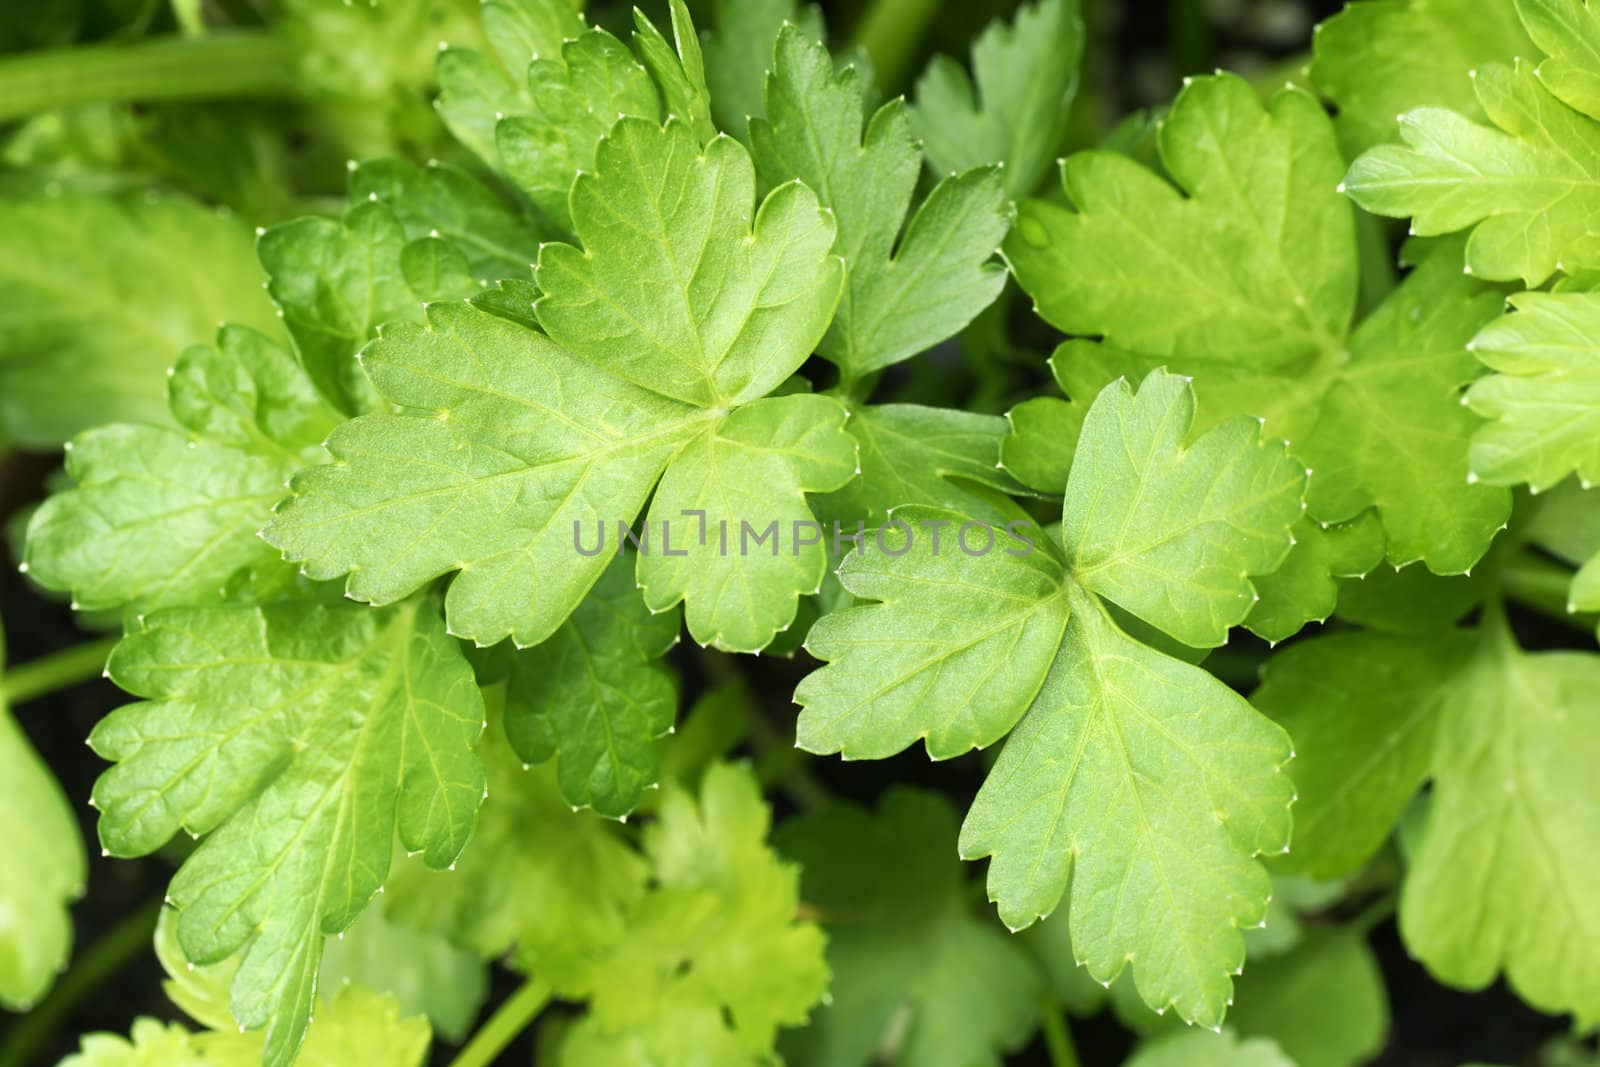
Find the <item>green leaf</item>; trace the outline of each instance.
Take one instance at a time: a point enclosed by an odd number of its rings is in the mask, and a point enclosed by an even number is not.
[[[634,8],[634,46],[659,87],[666,114],[686,123],[700,143],[709,142],[719,134],[711,119],[711,103],[700,42],[687,7],[682,0],[669,0],[669,10],[674,43],[670,44],[640,9]]]
[[[1572,1013],[1580,1030],[1600,1021],[1600,961],[1574,949],[1600,932],[1600,899],[1582,889],[1600,878],[1590,841],[1600,829],[1600,796],[1593,771],[1600,754],[1600,722],[1596,721],[1593,694],[1600,690],[1600,656],[1573,652],[1526,654],[1514,646],[1503,622],[1492,619],[1472,665],[1449,686],[1432,763],[1433,791],[1422,839],[1402,891],[1399,926],[1406,945],[1442,981],[1467,989],[1485,988],[1503,970],[1512,988],[1530,1005],[1550,1013]]]
[[[936,794],[896,786],[885,794],[875,814],[851,805],[836,805],[785,824],[777,836],[779,848],[802,865],[804,898],[829,924],[828,961],[834,975],[830,999],[806,1029],[785,1045],[788,1060],[823,1067],[863,1067],[870,1063],[917,1065],[921,1067],[999,1067],[1001,1053],[1018,1050],[1035,1026],[1040,980],[1026,954],[989,916],[975,913],[962,868],[954,855],[958,824],[948,802]]]
[[[489,969],[474,949],[461,947],[439,934],[418,929],[391,920],[382,909],[369,908],[349,931],[326,942],[318,986],[324,999],[351,984],[391,995],[403,1017],[427,1016],[434,1032],[444,1040],[460,1044],[468,1037],[489,992]]]
[[[1175,1032],[1142,1045],[1136,1055],[1127,1061],[1124,1067],[1298,1067],[1272,1040],[1264,1038],[1254,1038],[1241,1041],[1231,1032],[1216,1034],[1193,1030]]]
[[[80,1050],[60,1061],[58,1067],[209,1067],[208,1061],[202,1058],[190,1034],[180,1025],[146,1017],[135,1018],[128,1039],[110,1033],[89,1033],[81,1039]]]
[[[1586,0],[1517,0],[1516,7],[1528,34],[1547,57],[1535,70],[1539,80],[1553,95],[1573,108],[1589,116],[1600,118],[1600,11]]]
[[[497,164],[496,125],[502,117],[524,112],[532,102],[525,78],[533,61],[559,55],[565,42],[586,32],[582,16],[568,0],[485,0],[481,12],[484,34],[495,50],[494,58],[472,48],[448,47],[439,52],[434,73],[440,89],[437,105],[440,116],[453,135],[493,168]]]
[[[934,758],[950,757],[1013,733],[963,825],[959,848],[966,859],[992,856],[988,889],[1006,923],[1016,929],[1053,912],[1072,883],[1068,907],[1073,938],[1092,976],[1110,982],[1130,961],[1144,1000],[1211,1026],[1220,1022],[1244,948],[1237,929],[1262,920],[1268,896],[1267,876],[1253,857],[1286,846],[1291,788],[1280,770],[1290,753],[1286,736],[1210,675],[1134,640],[1117,627],[1096,589],[1172,636],[1209,640],[1248,612],[1253,596],[1246,574],[1273,571],[1289,549],[1289,530],[1299,517],[1304,474],[1280,449],[1260,444],[1252,420],[1234,420],[1187,441],[1193,399],[1184,381],[1157,372],[1135,394],[1124,385],[1104,391],[1087,415],[1069,488],[1062,544],[976,554],[934,551],[924,534],[900,554],[880,549],[846,561],[840,575],[847,591],[875,602],[826,615],[813,629],[807,648],[828,663],[797,690],[799,745],[811,751],[871,757],[890,755],[922,737]],[[1193,555],[1179,572],[1163,556],[1166,542],[1187,543]],[[1220,583],[1214,591],[1194,581],[1194,558]],[[912,520],[952,516],[907,509]]]
[[[496,126],[496,141],[506,174],[527,193],[540,212],[567,233],[573,229],[567,199],[576,175],[594,167],[596,148],[620,116],[629,115],[656,120],[660,114],[660,98],[647,72],[620,41],[604,30],[593,29],[564,44],[548,58],[538,58],[528,68],[529,101],[523,113],[505,116]]]
[[[1399,116],[1402,145],[1382,145],[1367,152],[1353,163],[1344,184],[1353,199],[1368,211],[1385,216],[1412,217],[1412,233],[1427,236],[1472,229],[1465,251],[1466,270],[1481,277],[1540,285],[1552,275],[1600,265],[1600,244],[1590,232],[1589,221],[1600,208],[1600,119],[1562,104],[1527,63],[1510,67],[1494,63],[1478,69],[1472,81],[1479,104],[1493,126],[1480,125],[1453,111],[1423,106]],[[1576,9],[1578,0],[1559,0]]]
[[[1314,29],[1311,80],[1337,107],[1341,139],[1352,155],[1394,137],[1397,115],[1422,106],[1446,108],[1476,120],[1482,119],[1468,71],[1533,54],[1534,46],[1523,29],[1514,0],[1379,0],[1348,5]]]
[[[779,1027],[799,1025],[827,987],[821,930],[795,917],[800,903],[798,870],[778,859],[765,843],[770,817],[753,775],[745,768],[721,765],[708,770],[697,797],[673,785],[664,789],[659,821],[645,830],[644,849],[654,873],[653,889],[628,915],[626,937],[596,970],[589,1014],[567,1033],[560,1060],[563,1064],[755,1064],[767,1062]]]
[[[4,692],[0,689],[0,831],[8,845],[8,859],[0,873],[0,1006],[16,1012],[28,1011],[50,987],[69,959],[73,937],[73,922],[67,906],[83,894],[87,872],[83,845],[72,805],[5,705]]]
[[[260,287],[261,278],[247,232],[235,219],[178,196],[128,200],[75,194],[37,199],[16,199],[0,204],[0,227],[11,249],[0,268],[0,428],[19,444],[50,448],[92,426],[114,421],[168,422],[162,374],[185,347],[212,334],[223,320],[276,332],[274,314]]]
[[[595,972],[624,937],[626,916],[645,891],[650,867],[617,832],[617,824],[589,813],[573,812],[557,787],[553,766],[527,768],[507,744],[499,699],[489,690],[489,725],[478,746],[487,774],[489,795],[482,806],[472,841],[451,872],[440,872],[414,862],[398,865],[383,897],[385,916],[412,929],[433,933],[473,948],[484,958],[508,956],[511,967],[538,975],[563,997],[582,999],[593,988]]]
[[[1284,518],[1304,510],[1305,471],[1267,444],[1247,418],[1231,420],[1188,442],[1194,415],[1194,395],[1183,378],[1151,375],[1136,394],[1124,380],[1108,388],[1086,416],[1065,498],[1063,534],[1070,568],[1078,582],[1173,637],[1196,648],[1225,644],[1228,630],[1248,616],[1256,596],[1249,576],[1272,573],[1286,556]]]
[[[605,568],[603,553],[586,550],[591,532],[631,522],[665,470],[662,492],[686,501],[711,452],[734,465],[716,473],[732,484],[766,477],[771,459],[726,444],[782,442],[794,405],[773,403],[739,412],[782,384],[809,355],[830,320],[841,282],[841,265],[829,252],[835,233],[811,194],[796,182],[778,188],[754,211],[754,170],[742,146],[725,136],[700,149],[685,125],[625,118],[601,146],[598,171],[578,179],[571,201],[582,247],[548,245],[539,259],[537,319],[545,332],[462,305],[432,305],[425,327],[398,326],[365,352],[364,364],[380,394],[407,413],[369,415],[342,426],[328,443],[338,463],[303,473],[265,536],[319,579],[345,575],[351,596],[378,604],[398,600],[441,573],[458,570],[446,600],[452,632],[489,645],[508,635],[521,645],[536,644],[556,630]],[[755,616],[739,601],[703,604],[692,590],[669,585],[665,600],[687,590],[691,634],[743,649],[763,647],[783,623],[769,603]],[[841,462],[850,439],[835,432],[815,441],[819,454],[794,457],[800,485],[833,490],[854,470]],[[717,556],[693,579],[718,589],[751,560]],[[815,588],[791,572],[790,596]],[[804,403],[814,416],[833,401]],[[770,574],[762,591],[776,596]],[[742,515],[764,526],[769,517]]]
[[[506,729],[513,751],[530,763],[555,758],[562,796],[571,805],[588,806],[609,817],[627,816],[660,778],[660,760],[656,740],[671,730],[677,713],[677,688],[672,676],[659,660],[679,639],[677,612],[651,613],[640,596],[633,577],[634,558],[619,554],[565,624],[546,642],[515,655],[507,688]]]
[[[766,117],[751,123],[752,145],[763,179],[774,186],[795,179],[811,187],[838,221],[838,251],[849,268],[844,297],[820,351],[850,380],[908,358],[957,333],[996,298],[1005,281],[1004,267],[992,259],[1009,226],[1009,210],[998,172],[989,168],[968,171],[938,184],[906,224],[919,172],[918,152],[903,100],[893,101],[880,108],[862,130],[867,85],[853,66],[837,72],[826,50],[798,27],[790,26],[780,33],[766,92]]]
[[[1372,512],[1364,512],[1356,519],[1344,524],[1325,526],[1304,518],[1294,529],[1294,546],[1282,565],[1269,575],[1259,577],[1253,581],[1259,599],[1243,624],[1254,633],[1274,644],[1298,633],[1307,623],[1325,621],[1334,611],[1339,601],[1339,578],[1360,578],[1382,562],[1385,545],[1381,526]]]
[[[221,329],[215,347],[195,346],[182,353],[167,384],[173,429],[149,425],[118,424],[87,431],[68,444],[67,471],[76,487],[51,495],[30,520],[24,568],[45,587],[70,592],[79,608],[92,611],[126,608],[138,613],[168,606],[205,603],[258,590],[270,595],[294,580],[294,570],[257,536],[295,471],[326,459],[321,443],[340,417],[323,400],[291,354],[267,337],[243,326]]]
[[[1514,312],[1487,325],[1468,346],[1495,374],[1475,382],[1465,397],[1474,411],[1490,421],[1475,434],[1471,453],[1472,473],[1488,482],[1503,485],[1527,483],[1536,490],[1546,490],[1575,472],[1584,488],[1600,480],[1600,293],[1527,293],[1509,298]]]
[[[917,136],[923,141],[929,167],[937,174],[953,173],[992,163],[1003,166],[1007,194],[1016,199],[1036,190],[1063,142],[1076,91],[1085,36],[1078,0],[1041,0],[1020,7],[1011,23],[993,21],[972,46],[972,79],[955,59],[936,55],[917,85],[912,121]]]
[[[1347,632],[1323,635],[1289,646],[1269,660],[1251,702],[1281,725],[1294,740],[1296,757],[1292,767],[1297,794],[1294,849],[1274,866],[1325,879],[1357,873],[1387,839],[1429,772],[1446,684],[1469,662],[1472,640],[1453,630],[1423,637],[1407,638],[1375,633]]]
[[[1239,982],[1230,1024],[1244,1036],[1273,1039],[1297,1067],[1355,1067],[1368,1062],[1385,1046],[1390,1020],[1388,1002],[1378,962],[1359,929],[1314,929],[1292,952],[1253,963]]]
[[[1125,157],[1107,152],[1079,153],[1064,164],[1065,187],[1076,210],[1043,201],[1024,202],[1006,254],[1045,318],[1068,333],[1104,337],[1098,350],[1082,341],[1056,355],[1057,376],[1097,388],[1118,373],[1141,376],[1154,365],[1196,375],[1201,427],[1236,414],[1256,415],[1312,472],[1308,514],[1321,524],[1343,524],[1376,506],[1393,564],[1422,559],[1436,572],[1457,574],[1477,562],[1509,515],[1510,495],[1495,487],[1468,483],[1467,451],[1478,420],[1459,405],[1459,388],[1479,372],[1464,344],[1499,310],[1499,299],[1461,274],[1455,247],[1436,248],[1374,312],[1352,329],[1357,265],[1351,209],[1333,190],[1343,164],[1327,118],[1310,97],[1294,89],[1281,92],[1268,107],[1238,78],[1196,78],[1180,96],[1160,135],[1162,162],[1178,188]]]
[[[719,127],[745,139],[750,119],[765,116],[765,92],[773,57],[766,43],[776,41],[786,24],[794,24],[805,37],[821,43],[825,36],[821,12],[812,4],[801,5],[797,0],[713,0],[714,28],[705,41],[706,75],[710,91],[712,111]]]
[[[111,713],[90,735],[95,752],[116,763],[94,787],[102,844],[115,856],[144,856],[165,844],[179,829],[209,836],[175,875],[169,895],[178,910],[178,936],[189,959],[208,964],[244,950],[232,988],[232,1014],[246,1030],[266,1027],[264,1063],[286,1067],[306,1037],[324,935],[347,929],[383,885],[395,836],[437,868],[452,863],[465,845],[484,789],[483,768],[472,750],[483,724],[483,706],[469,667],[429,601],[416,601],[384,611],[292,601],[261,607],[174,608],[152,615],[114,651],[109,668],[115,682],[146,700]]]
[[[1000,455],[1005,442],[1006,422],[997,416],[910,404],[853,405],[846,428],[857,443],[860,475],[843,488],[819,500],[819,514],[878,525],[888,518],[888,510],[909,505],[943,508],[974,514],[986,504],[979,486],[1005,493],[1024,493],[1027,489],[1000,468]],[[840,529],[853,528],[847,520]]]

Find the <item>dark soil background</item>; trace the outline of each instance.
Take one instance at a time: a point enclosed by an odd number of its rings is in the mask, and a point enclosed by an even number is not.
[[[1104,120],[1169,100],[1182,76],[1224,66],[1248,75],[1304,55],[1312,25],[1343,5],[1289,0],[1128,0],[1122,3],[1101,0],[1089,15],[1099,38],[1086,83]],[[1455,992],[1437,984],[1406,954],[1391,920],[1377,927],[1372,940],[1385,974],[1393,1020],[1390,1042],[1377,1063],[1387,1067],[1452,1067],[1473,1061],[1539,1067],[1541,1044],[1564,1031],[1564,1021],[1534,1013],[1499,985],[1478,995]],[[91,857],[88,896],[75,907],[78,964],[112,928],[160,901],[174,864],[159,856],[133,862],[102,859],[95,841],[93,811],[83,803],[103,765],[83,744],[95,721],[124,699],[110,683],[95,681],[21,707],[17,718],[79,807]],[[58,1017],[59,992],[29,1019],[0,1014],[0,1049],[19,1027],[46,1031],[26,1066],[51,1064],[76,1049],[77,1035],[94,1030],[125,1032],[136,1014],[178,1018],[160,988],[162,973],[152,954],[143,953]],[[824,786],[841,796],[870,801],[891,781],[911,782],[947,792],[964,804],[980,784],[983,768],[976,757],[933,765],[919,754],[905,754],[889,761],[847,764],[837,760],[815,760],[811,771]],[[0,615],[5,621],[10,663],[21,663],[86,639],[64,603],[38,596],[9,565],[0,568]],[[912,69],[937,50],[965,57],[968,41],[993,12],[1007,12],[1016,4],[947,0]],[[745,661],[767,720],[779,735],[792,731],[793,709],[788,696],[809,665],[803,661]],[[38,498],[56,458],[13,454],[0,462],[0,523],[9,523]],[[1131,1047],[1130,1037],[1108,1017],[1071,1023],[1084,1067],[1117,1065]],[[1570,633],[1530,616],[1519,620],[1519,632],[1532,647],[1571,644]],[[835,40],[847,33],[862,4],[823,2]],[[684,655],[685,703],[707,683],[696,661]],[[507,1065],[533,1062],[533,1037],[526,1034],[501,1057]],[[498,974],[485,1014],[517,986],[511,975]],[[1020,1066],[1049,1063],[1040,1043],[1009,1061]],[[1038,335],[1041,326],[1022,315],[1017,330]],[[456,1050],[441,1044],[434,1062],[444,1064]]]

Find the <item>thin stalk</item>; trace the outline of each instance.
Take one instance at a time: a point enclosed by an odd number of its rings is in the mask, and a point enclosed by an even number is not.
[[[526,1029],[550,1000],[551,990],[545,983],[537,979],[530,979],[508,998],[478,1031],[452,1062],[450,1067],[491,1067],[509,1044]]]
[[[1507,562],[1500,575],[1501,588],[1505,596],[1522,606],[1586,634],[1592,634],[1596,627],[1596,617],[1592,614],[1572,612],[1569,607],[1570,588],[1573,574],[1564,567],[1525,550]]]
[[[0,696],[5,704],[15,705],[93,679],[104,670],[109,654],[120,638],[109,637],[88,642],[27,662],[8,671],[0,679]]]
[[[872,62],[879,87],[888,92],[895,90],[902,84],[923,37],[940,6],[940,0],[873,0],[856,27],[851,44],[865,51]]]
[[[78,1007],[93,996],[143,952],[150,950],[163,901],[156,898],[123,920],[90,946],[65,974],[48,996],[29,1013],[16,1019],[0,1048],[0,1067],[20,1067],[37,1062],[38,1049]]]
[[[97,44],[20,54],[0,60],[0,122],[76,105],[112,101],[156,102],[170,100],[250,96],[282,97],[296,94],[299,80],[295,49],[289,41],[264,31],[240,31],[195,38],[163,37],[132,43]]]
[[[1059,1008],[1049,996],[1041,997],[1040,1012],[1041,1031],[1052,1067],[1078,1067],[1079,1063],[1074,1043],[1064,1018]]]

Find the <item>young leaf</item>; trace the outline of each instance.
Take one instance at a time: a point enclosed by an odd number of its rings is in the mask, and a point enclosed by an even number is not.
[[[389,1067],[419,1067],[426,1058],[432,1034],[425,1017],[403,1018],[397,999],[364,986],[347,984],[322,991],[318,1015],[307,1031],[307,1039],[296,1061],[299,1067],[344,1067],[357,1062],[381,1063]],[[189,1045],[207,1067],[255,1067],[263,1062],[263,1034],[239,1031],[228,1009],[229,992],[239,964],[236,958],[201,966],[190,962],[180,944],[173,911],[163,911],[155,935],[155,953],[168,977],[162,987],[172,1003],[206,1029],[190,1036]]]
[[[1432,763],[1434,789],[1425,828],[1402,892],[1399,927],[1409,949],[1443,980],[1471,990],[1488,986],[1501,970],[1522,999],[1545,1012],[1572,1012],[1580,1030],[1600,1021],[1600,961],[1574,948],[1600,931],[1600,898],[1579,888],[1600,880],[1594,851],[1586,845],[1600,829],[1600,794],[1592,771],[1600,754],[1600,725],[1594,714],[1593,694],[1600,690],[1600,657],[1588,653],[1558,652],[1527,655],[1515,646],[1503,623],[1491,621],[1472,665],[1448,689],[1449,712],[1441,721]]]
[[[667,116],[678,118],[688,125],[700,143],[709,142],[718,135],[711,118],[711,104],[700,41],[684,0],[669,0],[669,12],[676,49],[636,6],[634,10],[635,31],[634,42],[638,53],[659,87]]]
[[[195,1047],[192,1035],[178,1024],[141,1016],[134,1020],[127,1039],[115,1034],[97,1032],[83,1035],[79,1051],[60,1061],[58,1067],[211,1067]]]
[[[79,608],[94,611],[125,608],[138,613],[168,606],[204,604],[255,589],[270,595],[294,580],[294,572],[257,535],[296,470],[327,458],[320,444],[339,420],[289,353],[262,333],[233,325],[220,330],[215,347],[195,346],[181,355],[168,382],[169,406],[178,429],[121,423],[88,431],[68,444],[67,470],[77,487],[51,495],[30,521],[24,566],[43,586],[70,592]]]
[[[1126,1062],[1125,1067],[1192,1067],[1201,1063],[1208,1067],[1297,1067],[1272,1040],[1264,1038],[1254,1038],[1242,1041],[1231,1032],[1214,1034],[1201,1031],[1188,1030],[1173,1032],[1142,1045],[1136,1054]]]
[[[798,920],[799,874],[765,846],[770,816],[753,775],[745,768],[721,765],[709,769],[697,796],[671,785],[663,793],[660,820],[645,831],[644,848],[654,873],[654,888],[628,915],[627,936],[597,969],[589,1014],[566,1034],[561,1059],[564,1064],[677,1063],[703,1061],[732,1064],[767,1062],[779,1027],[800,1024],[827,987],[822,932],[811,922]]]
[[[989,164],[1003,165],[1006,191],[1013,199],[1034,192],[1061,147],[1076,92],[1084,43],[1084,28],[1077,0],[1042,0],[1020,7],[1012,23],[992,22],[972,47],[973,78],[952,58],[936,55],[918,83],[911,119],[917,136],[923,141],[930,170],[942,175]]]
[[[170,891],[186,956],[208,964],[244,950],[232,988],[232,1014],[245,1029],[267,1028],[263,1057],[268,1067],[287,1067],[307,1035],[324,935],[348,928],[384,882],[395,837],[439,868],[452,863],[465,845],[484,789],[484,772],[472,749],[483,725],[483,705],[471,671],[429,600],[418,600],[384,611],[301,600],[258,607],[175,608],[151,615],[113,652],[109,672],[121,687],[146,699],[107,716],[90,735],[95,752],[116,763],[94,787],[102,843],[113,855],[134,856],[152,853],[181,829],[210,835],[175,875]]]
[[[853,66],[835,73],[828,51],[796,26],[780,32],[766,93],[766,117],[750,123],[754,153],[764,181],[776,185],[795,178],[812,188],[838,221],[838,252],[849,267],[844,296],[821,351],[849,381],[917,354],[961,330],[997,296],[1005,281],[1005,269],[992,259],[1009,225],[1008,206],[998,173],[991,169],[974,170],[939,183],[905,225],[921,166],[903,100],[892,101],[878,110],[862,131],[866,86]]]
[[[1465,398],[1475,412],[1491,421],[1475,434],[1471,453],[1472,471],[1493,485],[1527,483],[1536,490],[1548,489],[1574,472],[1584,487],[1600,481],[1600,293],[1526,293],[1511,297],[1512,313],[1491,323],[1476,336],[1469,347],[1495,374],[1475,382]]]
[[[1455,248],[1439,247],[1366,319],[1351,329],[1357,280],[1352,211],[1334,191],[1343,163],[1326,116],[1307,94],[1287,89],[1265,107],[1247,83],[1227,75],[1194,80],[1181,94],[1160,134],[1162,161],[1178,188],[1125,157],[1107,152],[1079,153],[1063,165],[1065,189],[1076,210],[1040,200],[1025,201],[1005,253],[1045,319],[1069,333],[1104,337],[1105,344],[1057,353],[1058,373],[1099,385],[1117,373],[1140,374],[1159,364],[1196,376],[1202,426],[1238,413],[1264,417],[1266,432],[1287,439],[1295,455],[1313,470],[1308,514],[1322,524],[1347,523],[1374,506],[1384,527],[1389,560],[1397,565],[1419,559],[1441,574],[1464,571],[1480,558],[1510,512],[1506,491],[1468,481],[1467,445],[1477,420],[1459,405],[1459,387],[1478,370],[1464,344],[1498,310],[1499,300],[1461,274]]]
[[[862,1067],[877,1062],[929,1067],[998,1067],[1001,1053],[1018,1049],[1035,1025],[1040,980],[1027,955],[990,917],[975,914],[962,867],[953,854],[958,824],[948,802],[936,794],[895,787],[884,796],[876,813],[841,804],[784,824],[776,837],[779,848],[802,865],[804,900],[834,922],[828,944],[828,962],[834,976],[828,1005],[785,1048],[789,1061],[824,1067]],[[884,1048],[896,1049],[892,1059],[879,1056]]]
[[[64,792],[10,714],[0,688],[0,831],[10,854],[0,874],[0,1005],[10,1011],[27,1011],[47,991],[69,959],[74,927],[67,906],[85,891],[86,861],[76,818]]]
[[[0,227],[10,250],[0,263],[0,428],[19,444],[51,448],[90,426],[122,420],[167,423],[162,374],[185,347],[213,333],[221,320],[278,331],[271,305],[265,298],[247,230],[234,219],[177,196],[128,201],[74,194],[0,202]]]
[[[797,690],[799,743],[807,750],[869,757],[889,755],[924,737],[931,756],[943,759],[1013,734],[968,815],[959,843],[964,858],[992,857],[988,889],[1006,923],[1018,928],[1054,911],[1072,882],[1069,911],[1073,937],[1092,976],[1109,982],[1130,962],[1143,999],[1211,1026],[1220,1022],[1244,947],[1235,930],[1262,919],[1268,879],[1253,857],[1285,847],[1291,789],[1280,768],[1289,756],[1288,738],[1212,676],[1128,637],[1111,618],[1101,594],[1172,637],[1216,644],[1252,607],[1248,575],[1272,572],[1289,549],[1289,531],[1301,513],[1305,473],[1279,449],[1264,447],[1251,420],[1232,420],[1189,442],[1194,402],[1187,383],[1157,372],[1134,394],[1125,383],[1104,391],[1088,413],[1069,485],[1061,546],[976,555],[931,552],[926,536],[898,555],[882,551],[846,561],[840,576],[850,593],[880,602],[833,613],[814,626],[807,648],[828,663]],[[1172,543],[1188,546],[1182,570],[1167,555]]]
[[[1310,79],[1336,106],[1341,140],[1353,154],[1394,138],[1397,115],[1421,107],[1446,108],[1478,121],[1482,117],[1468,72],[1496,63],[1511,63],[1515,57],[1532,55],[1535,47],[1523,29],[1514,0],[1377,0],[1352,4],[1315,27]]]
[[[804,489],[834,490],[854,471],[842,458],[853,450],[831,400],[737,411],[774,390],[805,360],[826,328],[841,288],[841,264],[829,253],[835,231],[807,189],[795,182],[774,190],[755,212],[753,167],[744,149],[725,136],[699,149],[686,125],[625,118],[600,147],[598,170],[577,180],[571,202],[582,248],[548,245],[539,259],[537,317],[545,332],[462,305],[433,305],[425,328],[397,327],[367,351],[364,364],[381,394],[410,413],[369,415],[342,426],[329,441],[339,464],[303,473],[266,536],[320,579],[350,574],[346,587],[357,600],[394,602],[442,572],[459,570],[446,599],[452,631],[489,645],[508,635],[521,645],[534,645],[555,631],[606,566],[603,554],[582,552],[574,534],[632,521],[664,470],[676,500],[694,496],[673,488],[723,442],[761,441],[768,416],[814,420],[798,441],[815,442],[816,453],[793,457]],[[767,580],[760,614],[737,601],[687,605],[693,635],[742,650],[761,649],[793,611],[794,598],[816,584]],[[727,581],[747,560],[729,561],[709,538],[689,547],[697,581]],[[762,477],[767,460],[745,448],[732,448],[725,478]],[[670,585],[651,606],[662,609],[686,589]],[[776,516],[743,515],[738,518],[762,525]],[[671,474],[680,453],[692,468]]]
[[[1478,103],[1493,126],[1480,125],[1455,112],[1438,108],[1420,107],[1399,116],[1402,145],[1382,145],[1367,152],[1353,163],[1344,184],[1357,203],[1376,214],[1412,218],[1412,233],[1427,236],[1472,229],[1466,248],[1466,270],[1487,279],[1522,280],[1531,288],[1542,284],[1554,273],[1600,266],[1600,243],[1589,230],[1589,221],[1600,208],[1600,100],[1577,94],[1564,103],[1529,65],[1520,61],[1514,66],[1491,64],[1474,71],[1473,84]],[[1522,0],[1519,10],[1576,11],[1582,0]],[[1600,62],[1589,57],[1589,71],[1600,76]],[[1594,108],[1595,115],[1576,108],[1580,105]]]
[[[635,585],[633,558],[619,554],[571,616],[550,639],[515,656],[507,688],[505,722],[512,749],[526,762],[541,762],[555,757],[562,796],[571,805],[592,807],[601,814],[621,818],[638,806],[645,790],[660,781],[660,760],[656,740],[671,730],[677,713],[677,689],[672,676],[658,660],[679,640],[679,621],[676,611],[650,613]]]

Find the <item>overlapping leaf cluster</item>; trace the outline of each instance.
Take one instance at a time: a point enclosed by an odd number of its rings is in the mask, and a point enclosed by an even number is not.
[[[440,115],[488,173],[378,159],[352,168],[348,211],[274,226],[257,243],[267,291],[213,312],[238,264],[222,241],[182,310],[231,322],[171,366],[163,407],[136,388],[120,416],[71,440],[65,487],[31,518],[25,566],[40,583],[126,623],[109,674],[137,699],[94,730],[103,847],[145,856],[183,830],[204,839],[173,878],[164,958],[200,965],[204,989],[173,968],[176,1000],[213,1035],[140,1023],[128,1048],[91,1039],[83,1053],[335,1063],[343,1042],[395,1042],[394,1063],[421,1057],[409,1012],[459,1031],[481,997],[483,959],[502,958],[584,1012],[558,1040],[560,1063],[764,1063],[780,1047],[800,1063],[990,1064],[1028,1039],[1045,1003],[1114,1008],[1142,1034],[1164,1030],[1163,1014],[1244,1035],[1164,1035],[1138,1062],[1352,1063],[1380,1041],[1385,1007],[1362,929],[1303,932],[1294,915],[1326,906],[1404,830],[1399,920],[1409,948],[1446,982],[1474,989],[1502,974],[1535,1007],[1600,1020],[1594,871],[1600,661],[1592,651],[1522,651],[1504,604],[1558,581],[1562,614],[1600,611],[1600,292],[1599,13],[1581,0],[1495,0],[1481,21],[1421,0],[1358,3],[1319,29],[1308,89],[1262,92],[1233,74],[1192,79],[1157,124],[1146,158],[1108,146],[1068,154],[1056,190],[1038,188],[1065,139],[1083,39],[1074,4],[1042,0],[980,38],[967,71],[941,58],[905,99],[878,104],[867,67],[828,52],[819,16],[784,0],[721,4],[703,41],[678,1],[665,34],[640,13],[630,42],[588,24],[567,0],[488,0],[481,49],[439,54]],[[801,749],[880,760],[921,741],[933,760],[1001,746],[964,817],[930,794],[894,789],[874,812],[838,804],[778,828],[750,772],[728,764],[717,693],[679,731],[675,648],[684,626],[695,644],[733,653],[808,651],[820,663],[795,691]],[[1013,283],[1063,339],[1048,363],[1060,392],[1021,397],[1006,416],[892,401],[899,366],[973,330]],[[428,953],[463,981],[414,980],[400,1006],[354,987],[329,999],[318,975],[391,972]],[[1205,658],[1245,629],[1273,643],[1330,623],[1274,653],[1249,701]],[[25,402],[30,363],[5,361],[17,432],[46,442],[82,428],[72,414]],[[214,224],[157,202],[116,215],[107,232]],[[973,907],[957,857],[987,861],[987,891],[1014,940]],[[139,321],[145,356],[194,339],[200,321]],[[1398,274],[1376,222],[1363,211],[1414,218]],[[76,866],[26,886],[55,910],[76,891]],[[1324,1041],[1297,1021],[1332,997],[1348,1023]],[[108,370],[100,334],[75,338],[94,389]],[[43,337],[26,298],[0,310]],[[651,819],[636,839],[614,822],[642,809]],[[101,288],[142,292],[137,270]],[[51,241],[46,216],[17,223]]]

